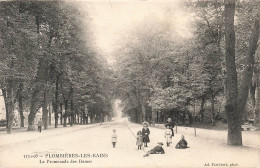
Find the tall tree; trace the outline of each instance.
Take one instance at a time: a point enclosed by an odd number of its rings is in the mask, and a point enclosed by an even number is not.
[[[225,25],[225,50],[226,72],[226,83],[225,81],[226,88],[225,92],[226,96],[226,103],[225,108],[227,113],[228,127],[228,136],[227,143],[230,145],[242,145],[242,136],[241,129],[242,117],[240,112],[238,108],[238,93],[237,76],[235,60],[235,39],[234,22],[235,4],[235,0],[226,0],[224,1],[225,5],[224,13]]]

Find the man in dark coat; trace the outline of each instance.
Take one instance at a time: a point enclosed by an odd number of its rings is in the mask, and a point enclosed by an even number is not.
[[[162,149],[163,143],[161,142],[159,142],[157,146],[147,152],[143,157],[146,157],[150,155],[148,154],[165,154],[165,152],[163,148]]]
[[[188,144],[186,140],[185,140],[183,135],[182,134],[181,139],[176,145],[175,148],[179,149],[183,149],[188,148],[187,144]]]
[[[174,131],[173,130],[174,126],[174,122],[170,119],[172,118],[168,118],[166,122],[165,123],[165,127],[169,126],[169,130],[170,128],[172,132],[172,136],[174,136]]]

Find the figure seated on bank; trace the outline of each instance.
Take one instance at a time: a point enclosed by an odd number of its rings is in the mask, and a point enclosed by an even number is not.
[[[186,141],[184,136],[182,134],[181,139],[176,145],[175,148],[179,149],[183,149],[188,148],[187,143],[188,145],[187,141]]]
[[[165,154],[165,152],[163,148],[162,149],[163,143],[161,142],[159,142],[157,146],[147,152],[143,157],[146,157],[150,155],[148,154]]]

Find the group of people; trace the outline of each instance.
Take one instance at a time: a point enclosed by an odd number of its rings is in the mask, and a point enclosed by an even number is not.
[[[174,135],[173,127],[174,129],[174,122],[170,119],[172,118],[168,118],[166,122],[165,123],[165,135],[164,135],[166,142],[167,147],[169,147],[172,142],[172,139]],[[149,156],[149,154],[165,154],[164,150],[162,146],[163,146],[163,143],[161,142],[159,142],[157,146],[156,146],[152,149],[147,152],[144,156],[145,157]],[[175,148],[180,149],[184,149],[189,147],[186,145],[188,145],[187,141],[186,141],[184,136],[182,134],[181,139],[176,145]]]
[[[148,127],[148,122],[143,122],[143,126],[142,130],[138,131],[137,134],[136,138],[137,138],[136,144],[137,146],[137,150],[142,150],[142,146],[147,147],[149,146],[147,145],[150,141],[149,134],[150,136],[150,131]],[[170,119],[172,118],[168,118],[165,124],[165,134],[164,136],[166,140],[167,147],[169,147],[172,142],[172,139],[174,135],[173,127],[174,129],[174,122]],[[156,146],[152,149],[147,152],[144,156],[145,157],[149,156],[149,154],[164,154],[165,152],[162,146],[163,146],[163,144],[162,142],[158,142],[158,145]],[[183,149],[188,148],[188,144],[183,135],[181,136],[181,140],[176,144],[175,148],[179,149]],[[117,141],[117,136],[116,131],[114,128],[112,136],[112,141],[113,147],[114,149]]]
[[[144,147],[148,147],[147,144],[147,143],[151,142],[150,141],[149,137],[150,131],[148,127],[148,123],[146,122],[144,122],[143,125],[143,127],[142,131],[138,131],[137,134],[137,141],[136,143],[138,147],[138,150],[142,150],[142,146],[144,145]],[[114,149],[115,147],[117,142],[117,138],[118,136],[115,129],[113,129],[113,132],[111,137],[112,139],[112,143]]]

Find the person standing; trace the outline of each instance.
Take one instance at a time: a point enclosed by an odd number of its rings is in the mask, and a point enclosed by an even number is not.
[[[168,118],[166,122],[165,123],[165,127],[169,126],[169,128],[172,132],[172,136],[174,136],[174,130],[173,132],[174,124],[174,123],[171,118]]]
[[[143,139],[142,132],[140,131],[138,131],[137,136],[137,140],[136,145],[138,146],[138,150],[142,150],[143,143]]]
[[[167,147],[171,145],[170,144],[172,143],[172,132],[170,128],[169,129],[169,125],[166,126],[165,135]]]
[[[113,148],[115,148],[117,141],[117,137],[118,137],[116,133],[116,130],[114,128],[113,131],[111,138],[112,136],[112,142]]]
[[[41,129],[43,124],[41,118],[40,118],[38,122],[38,130],[41,134]]]
[[[143,122],[143,126],[142,133],[143,139],[144,147],[148,147],[147,144],[148,143],[150,142],[149,135],[150,135],[150,131],[148,127],[148,123],[147,122]]]

